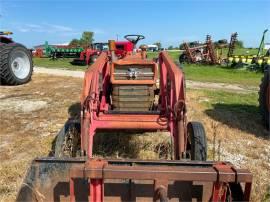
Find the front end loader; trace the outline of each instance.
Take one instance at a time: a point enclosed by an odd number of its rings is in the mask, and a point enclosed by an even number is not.
[[[135,47],[138,41],[145,37],[141,35],[126,35],[126,39],[133,44],[135,50],[126,52],[124,56],[120,57],[116,53],[116,45],[113,40],[109,41],[109,52],[103,52],[85,73],[83,88],[81,96],[81,109],[80,118],[69,119],[57,137],[55,149],[55,157],[38,158],[34,160],[26,175],[17,197],[17,201],[91,201],[95,202],[108,201],[225,201],[249,201],[250,197],[252,181],[252,175],[247,169],[238,169],[228,162],[217,162],[207,161],[207,147],[205,130],[200,122],[188,122],[186,114],[187,110],[185,92],[184,75],[181,69],[175,65],[166,52],[160,52],[157,62],[147,59],[146,46],[141,46],[141,51],[136,51]],[[173,160],[109,159],[98,158],[93,156],[94,136],[103,131],[109,136],[114,131],[169,131],[173,141]]]

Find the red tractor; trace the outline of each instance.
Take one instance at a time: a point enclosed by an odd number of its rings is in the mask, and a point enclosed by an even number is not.
[[[83,51],[80,54],[80,58],[77,58],[73,60],[72,64],[83,65],[88,65],[94,63],[100,54],[104,51],[108,51],[108,43],[93,43],[91,46],[91,48],[87,48]],[[133,50],[133,43],[129,41],[117,41],[116,43],[115,41],[116,49],[115,53],[119,58],[123,58],[126,54],[128,52],[132,52]],[[129,37],[129,35],[128,35],[124,38]]]
[[[17,85],[26,83],[31,79],[33,68],[32,55],[30,51],[24,46],[20,44],[16,43],[10,38],[6,36],[12,34],[12,32],[0,32],[0,84],[13,85]]]
[[[75,58],[72,62],[72,64],[81,65],[88,65],[94,62],[95,62],[96,58],[100,55],[102,51],[106,51],[108,48],[108,43],[95,43],[90,46],[92,47],[85,48],[80,54],[80,58]]]
[[[136,43],[145,37],[138,35],[130,35],[125,38],[132,44],[133,50],[118,54],[117,42],[109,40],[109,51],[103,52],[85,73],[83,88],[81,96],[81,108],[80,119],[69,119],[56,138],[55,157],[51,158],[41,158],[35,159],[26,176],[17,198],[18,201],[90,201],[94,202],[109,201],[165,201],[172,200],[189,201],[193,200],[202,201],[248,201],[250,197],[252,179],[252,175],[248,170],[236,168],[228,162],[215,162],[207,161],[207,147],[205,131],[202,124],[198,122],[188,122],[186,114],[187,110],[186,104],[184,74],[181,69],[175,65],[166,52],[160,52],[158,62],[146,58],[146,47],[142,46],[140,52],[135,51]],[[105,132],[109,136],[112,131],[169,131],[173,140],[174,160],[102,159],[93,158],[94,135],[101,131]]]

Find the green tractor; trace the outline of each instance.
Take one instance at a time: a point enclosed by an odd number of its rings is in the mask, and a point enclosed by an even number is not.
[[[270,76],[269,78],[270,72],[270,68],[269,64],[264,73],[264,77],[262,79],[261,86],[260,84],[259,99],[259,104],[260,112],[261,112],[264,125],[269,129],[269,124],[270,118],[269,120],[270,112]]]

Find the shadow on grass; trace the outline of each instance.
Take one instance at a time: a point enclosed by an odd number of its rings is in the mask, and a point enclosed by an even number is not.
[[[247,132],[263,138],[269,139],[269,136],[267,130],[263,127],[258,107],[253,105],[237,104],[224,104],[220,103],[216,104],[213,104],[213,109],[204,110],[207,115],[215,120],[227,125],[232,128],[239,129],[239,130]]]

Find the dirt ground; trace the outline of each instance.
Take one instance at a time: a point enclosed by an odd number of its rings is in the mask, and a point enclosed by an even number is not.
[[[45,156],[50,153],[53,141],[56,135],[68,117],[68,108],[79,101],[82,79],[80,78],[53,76],[45,74],[34,74],[31,82],[25,85],[12,87],[4,86],[0,86],[0,121],[1,125],[0,136],[0,157],[1,161],[0,168],[0,201],[13,201],[26,171],[30,164],[32,159],[39,156]],[[213,159],[214,152],[217,159],[230,161],[238,166],[250,169],[254,175],[254,180],[252,194],[252,201],[261,201],[266,193],[270,182],[269,178],[270,174],[270,139],[266,136],[267,132],[261,126],[256,123],[254,124],[251,119],[244,124],[245,128],[236,127],[242,123],[232,125],[232,123],[242,121],[235,119],[225,122],[206,113],[207,107],[199,101],[207,99],[201,90],[194,90],[188,89],[187,95],[188,109],[188,117],[192,120],[202,121],[204,123],[207,133],[209,156],[209,160]],[[216,145],[220,144],[220,150],[213,152],[213,143],[214,135],[216,139]]]

